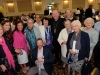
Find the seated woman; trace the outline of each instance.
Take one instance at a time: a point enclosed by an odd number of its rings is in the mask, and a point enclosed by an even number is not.
[[[16,24],[15,30],[13,34],[13,38],[14,40],[13,45],[15,49],[16,53],[18,53],[17,57],[18,59],[18,63],[19,63],[21,68],[24,73],[26,73],[29,68],[27,66],[26,68],[26,63],[28,63],[28,47],[26,41],[26,39],[23,33],[24,32],[23,27],[23,22],[22,21],[18,21]]]
[[[44,46],[48,48],[52,48],[52,36],[51,27],[49,25],[49,19],[47,18],[43,18],[43,26],[38,27],[41,29],[40,33],[41,31],[41,36],[44,42]]]
[[[7,41],[8,42],[2,35],[3,35],[3,29],[1,25],[0,26],[0,75],[5,75],[6,71],[8,70],[9,71],[14,75],[16,75],[15,69],[15,65],[13,57],[9,48],[11,47],[7,47],[11,45],[8,45]]]
[[[71,61],[70,65],[71,69],[72,67],[73,73],[72,75],[75,75],[75,72],[78,72],[78,75],[81,75],[81,69],[85,59],[87,61],[89,59],[90,45],[90,41],[88,33],[86,33],[80,30],[81,26],[81,22],[80,24],[79,20],[74,20],[76,21],[73,21],[71,25],[72,25],[72,28],[74,32],[69,34],[67,44],[67,48],[69,49],[67,49],[70,54]]]

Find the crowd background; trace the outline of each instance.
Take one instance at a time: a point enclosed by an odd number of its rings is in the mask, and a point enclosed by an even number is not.
[[[72,75],[76,75],[74,74],[77,73],[77,75],[81,75],[81,69],[85,59],[86,62],[87,60],[92,62],[93,64],[92,63],[93,68],[96,67],[100,70],[100,27],[100,12],[94,10],[92,5],[90,5],[86,10],[82,10],[84,9],[80,7],[76,9],[77,10],[73,13],[70,9],[66,9],[65,13],[62,13],[56,9],[52,11],[53,12],[49,14],[49,10],[48,9],[44,10],[44,17],[42,17],[38,14],[34,13],[30,13],[27,15],[22,14],[21,16],[18,16],[15,18],[12,17],[6,18],[2,16],[4,15],[0,14],[0,31],[0,36],[1,36],[5,37],[2,40],[6,39],[5,40],[6,44],[9,49],[9,56],[12,58],[13,55],[14,59],[8,59],[7,56],[5,49],[4,49],[2,44],[0,44],[1,48],[0,46],[0,60],[2,60],[3,62],[0,61],[0,69],[4,71],[2,72],[6,72],[6,70],[8,70],[7,66],[11,66],[10,68],[13,69],[14,64],[13,66],[9,65],[13,63],[13,61],[14,60],[15,60],[15,64],[16,70],[13,70],[13,73],[17,73],[14,71],[20,72],[27,73],[32,66],[33,66],[32,62],[33,60],[32,53],[35,48],[36,46],[37,48],[37,43],[36,39],[41,38],[43,41],[43,46],[51,50],[52,53],[55,59],[54,64],[57,67],[62,64],[62,68],[64,69],[68,68],[68,72],[69,70],[68,66],[70,65],[70,67],[72,70]],[[74,42],[77,41],[75,47],[74,49],[73,42]],[[6,66],[4,62],[6,60],[9,60],[8,63],[6,61],[7,65]],[[76,52],[72,51],[76,48]],[[51,73],[55,75],[57,74],[55,73]],[[4,75],[5,74],[0,74],[0,75]],[[9,62],[11,60],[12,62]],[[1,59],[4,58],[3,60]],[[50,75],[52,74],[47,74]]]

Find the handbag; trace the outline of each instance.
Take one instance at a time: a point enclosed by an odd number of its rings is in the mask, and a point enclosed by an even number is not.
[[[99,75],[99,71],[98,68],[94,68],[92,72],[91,71],[91,75]]]
[[[68,57],[68,62],[67,60],[68,64],[69,64],[73,62],[72,58],[70,57],[72,56],[69,52]]]
[[[84,61],[84,64],[82,65],[81,74],[83,75],[87,75],[92,72],[93,69],[91,64],[90,61]]]

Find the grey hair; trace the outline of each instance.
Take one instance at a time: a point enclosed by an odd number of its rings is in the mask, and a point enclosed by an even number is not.
[[[94,19],[93,19],[89,17],[90,18],[85,19],[84,24],[85,25],[86,25],[87,21],[90,20],[94,26]]]
[[[32,18],[28,18],[27,21],[28,23],[28,21],[32,21],[34,24],[34,20]]]
[[[65,20],[64,23],[65,25],[65,22],[69,22],[71,25],[71,21],[69,20]]]
[[[78,20],[74,20],[71,24],[71,25],[76,24],[80,27],[81,27],[81,22]]]

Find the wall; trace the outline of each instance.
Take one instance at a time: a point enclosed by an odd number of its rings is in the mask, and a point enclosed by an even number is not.
[[[61,12],[66,12],[64,11],[68,8],[72,9],[72,11],[75,11],[76,7],[80,7],[81,5],[85,10],[87,8],[89,4],[91,4],[88,0],[68,0],[68,2],[66,3],[64,3],[64,0],[0,0],[0,6],[4,7],[3,8],[4,14],[6,16],[18,16],[22,14],[26,14],[34,12],[38,14],[43,14],[44,12],[44,10],[47,6],[49,4],[52,2],[55,2],[57,4],[58,10],[63,11]],[[100,9],[99,8],[98,1],[100,0],[94,0],[93,3],[92,3],[94,7],[92,7],[96,10]],[[6,4],[11,2],[15,4],[13,6],[9,6]],[[40,3],[37,3],[37,1],[40,1]]]

